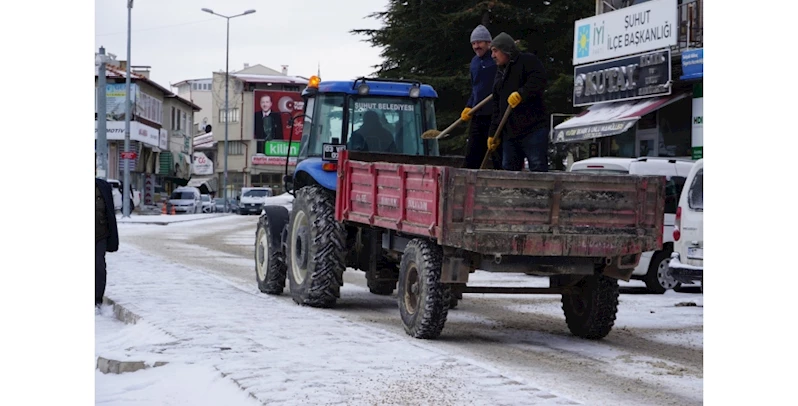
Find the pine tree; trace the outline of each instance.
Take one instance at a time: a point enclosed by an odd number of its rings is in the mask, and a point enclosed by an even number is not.
[[[443,129],[457,119],[470,94],[469,63],[474,55],[469,43],[470,33],[479,24],[485,25],[494,37],[503,31],[510,34],[524,51],[535,53],[542,61],[547,71],[548,86],[544,96],[548,113],[572,113],[573,73],[572,59],[574,31],[574,21],[593,15],[595,2],[588,0],[553,0],[549,1],[499,0],[461,1],[453,0],[390,0],[386,11],[372,13],[368,17],[382,21],[383,27],[379,29],[353,29],[351,33],[365,36],[364,41],[382,49],[383,63],[374,66],[376,76],[383,78],[399,78],[419,80],[434,87],[439,96],[436,106],[436,117],[439,129]],[[464,154],[466,125],[460,127],[457,134],[441,144],[442,154]]]

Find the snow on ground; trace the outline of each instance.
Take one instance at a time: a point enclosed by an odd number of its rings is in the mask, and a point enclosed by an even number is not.
[[[250,397],[231,381],[223,378],[220,372],[210,366],[194,363],[176,361],[166,365],[123,374],[104,374],[98,370],[95,371],[95,405],[139,405],[143,406],[156,405],[210,405],[253,406],[260,403]],[[149,366],[162,359],[154,350],[166,343],[175,342],[176,338],[144,321],[140,321],[136,324],[125,324],[114,318],[111,306],[104,305],[101,314],[95,315],[95,355],[119,361],[143,361]]]
[[[197,374],[216,369],[244,388],[263,404],[415,404],[446,405],[463,404],[571,404],[575,403],[529,384],[513,380],[498,373],[419,344],[412,338],[400,337],[366,326],[356,324],[341,317],[290,304],[253,292],[252,287],[243,290],[216,277],[157,259],[135,249],[124,246],[114,255],[109,255],[109,284],[106,295],[171,336],[168,343],[148,347],[161,353],[147,358],[151,361],[157,360],[192,366]],[[139,395],[128,392],[143,389],[155,382],[157,372],[157,368],[119,376],[120,386],[131,398],[168,396],[160,392],[169,386],[160,384]],[[97,354],[141,351],[124,344],[99,349]],[[98,393],[98,403],[126,396],[116,391]],[[168,397],[183,400],[182,386],[169,389]],[[103,334],[115,334],[98,327],[98,342],[113,342]],[[233,401],[199,403],[186,404],[237,404]],[[96,382],[99,387],[109,378],[98,376]],[[145,338],[150,342],[167,339],[161,336]],[[163,333],[149,330],[155,336]]]
[[[117,214],[117,224],[123,224],[127,223],[136,224],[154,224],[167,225],[167,224],[207,219],[229,215],[231,214],[219,213],[200,213],[196,214],[184,214],[166,215],[162,214],[154,215],[145,215],[133,214],[128,218],[123,218],[121,214]]]

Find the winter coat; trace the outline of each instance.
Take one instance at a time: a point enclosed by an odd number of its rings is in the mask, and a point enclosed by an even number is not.
[[[95,186],[100,192],[100,196],[104,204],[100,205],[96,195],[95,200],[95,218],[96,240],[100,239],[96,237],[104,236],[107,240],[106,252],[117,252],[119,245],[119,239],[117,225],[113,203],[112,190],[109,183],[99,178],[95,178]]]
[[[491,56],[491,52],[487,51],[482,58],[476,55],[472,59],[470,66],[470,74],[472,91],[468,100],[466,106],[472,108],[491,94],[493,90],[493,86],[496,75],[497,67]],[[493,103],[488,103],[473,114],[477,116],[491,116],[494,109]]]
[[[508,98],[512,93],[517,91],[523,100],[513,109],[504,128],[504,136],[514,137],[527,135],[538,129],[549,126],[543,101],[543,93],[546,87],[546,73],[541,61],[534,55],[530,53],[520,53],[512,56],[506,67],[498,67],[495,82],[493,88],[493,99],[494,109],[492,118],[490,135],[494,134],[505,112],[509,105]]]

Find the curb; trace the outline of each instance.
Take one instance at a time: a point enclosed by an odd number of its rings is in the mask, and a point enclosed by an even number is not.
[[[96,369],[105,374],[113,373],[114,374],[120,374],[128,372],[134,372],[139,370],[166,365],[169,362],[159,361],[155,362],[153,365],[149,365],[142,361],[121,361],[109,359],[99,356],[97,358]],[[113,307],[114,316],[120,321],[126,324],[136,324],[141,318],[141,317],[123,307],[108,297],[103,297],[103,305],[109,305]]]

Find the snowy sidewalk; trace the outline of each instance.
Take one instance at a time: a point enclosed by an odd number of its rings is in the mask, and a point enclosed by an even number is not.
[[[199,214],[184,214],[166,215],[162,214],[154,215],[145,215],[133,214],[128,218],[122,218],[122,215],[117,214],[117,223],[122,224],[139,224],[162,225],[167,225],[173,223],[177,223],[189,221],[201,220],[224,216],[233,214],[217,213],[201,213]]]
[[[234,286],[229,282],[198,270],[189,269],[123,245],[119,252],[107,257],[109,273],[106,296],[142,318],[142,325],[153,326],[157,332],[142,344],[130,348],[122,343],[113,352],[107,344],[96,355],[119,359],[126,357],[149,362],[166,361],[168,365],[127,374],[141,376],[162,369],[190,365],[199,371],[218,370],[261,404],[304,405],[498,405],[579,404],[521,381],[505,376],[487,366],[480,366],[467,359],[449,354],[439,348],[434,341],[422,341],[353,322],[335,314],[344,310],[326,310],[301,307],[287,301],[261,294],[253,286]],[[98,329],[97,342],[105,340]],[[221,403],[216,404],[237,404],[234,399]],[[167,395],[173,399],[181,395],[176,393]]]

